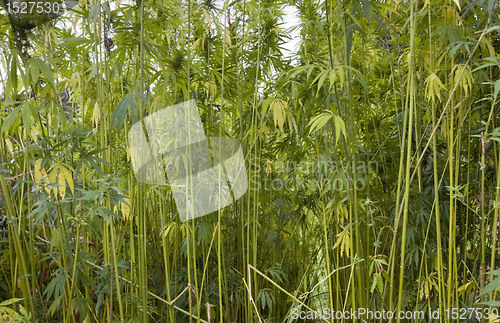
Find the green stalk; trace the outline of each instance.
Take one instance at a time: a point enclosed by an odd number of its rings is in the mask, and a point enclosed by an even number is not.
[[[31,294],[31,290],[29,282],[27,275],[28,271],[25,256],[26,253],[23,249],[20,235],[16,234],[10,234],[14,243],[14,248],[17,262],[18,260],[20,265],[19,272],[20,270],[21,287],[23,295],[27,296],[23,299],[27,304],[27,311],[32,314],[32,322],[36,322],[36,317],[33,303],[32,298],[28,296]],[[12,204],[10,188],[6,183],[5,177],[0,173],[0,185],[1,185],[5,203],[7,207],[7,217],[9,225],[9,230],[11,233],[15,233],[15,229],[14,225],[15,221],[15,213]]]
[[[140,290],[142,310],[142,322],[145,323],[149,322],[148,309],[148,303],[147,262],[146,258],[147,238],[147,225],[144,201],[146,197],[144,193],[144,185],[139,184],[139,242],[139,272],[140,282],[139,286]],[[144,39],[144,1],[141,1],[138,13],[140,16],[140,44],[139,48],[140,60],[139,72],[140,88],[142,94],[144,91],[144,62],[145,58]],[[143,105],[142,100],[140,100],[138,109],[140,114],[139,119],[143,121]]]
[[[118,267],[118,263],[117,259],[118,255],[115,245],[115,241],[114,224],[113,219],[110,224],[111,234],[111,246],[113,265],[115,269],[114,271],[115,277],[115,281],[117,293],[118,301],[120,316],[120,322],[124,322],[125,317],[124,316],[124,311],[122,301],[121,290],[119,276]]]
[[[396,202],[395,213],[396,215],[394,223],[392,241],[389,259],[389,268],[390,276],[389,283],[389,309],[393,309],[394,300],[393,300],[395,272],[395,259],[397,235],[401,216],[400,208],[401,209],[400,203],[401,199],[401,189],[403,180],[404,158],[405,147],[404,143],[406,140],[408,125],[408,113],[404,113],[402,132],[399,132],[399,125],[398,128],[399,138],[401,138],[399,142],[400,150],[399,167],[396,194]],[[397,107],[396,90],[395,78],[393,77],[392,85],[394,98],[395,107]],[[401,100],[402,111],[404,112],[405,101],[403,103],[403,94]],[[391,58],[391,73],[394,74],[395,72]],[[384,287],[384,293],[383,297],[385,300],[385,293],[387,286],[387,281]],[[401,92],[404,92],[402,85],[401,87]]]
[[[348,145],[347,155],[350,160],[349,174],[350,178],[349,210],[350,234],[355,240],[355,245],[351,244],[351,254],[357,257],[364,257],[360,243],[360,230],[357,203],[356,173],[356,150],[357,146],[356,133],[356,128],[354,118],[354,110],[351,89],[351,70],[348,69],[346,74],[347,78],[346,87],[347,97],[348,101],[346,105],[348,111],[348,122],[352,138]],[[360,307],[364,307],[365,303],[364,296],[365,289],[363,276],[364,272],[362,268],[356,270],[356,278],[352,283],[352,301],[353,311]],[[344,48],[345,62],[346,66],[350,66],[351,62],[351,50],[353,35],[353,29],[349,33],[347,15],[347,9],[344,2],[343,16],[345,29]],[[347,37],[351,38],[350,42]]]
[[[497,250],[496,245],[497,247],[497,239],[499,215],[499,207],[495,207],[494,212],[494,218],[492,230],[493,234],[492,248],[491,253],[491,259],[490,268],[495,268],[495,261]],[[495,157],[496,161],[495,165],[497,165],[496,184],[496,198],[494,203],[498,206],[500,203],[500,168],[498,163],[500,159],[500,151],[497,144],[495,149],[499,152],[498,158],[496,155]],[[490,292],[489,297],[490,300],[494,299],[492,291]],[[495,296],[496,294],[498,292],[495,292]],[[492,279],[492,277],[489,278]]]
[[[438,303],[439,313],[443,313],[443,272],[442,247],[441,223],[440,214],[439,191],[438,173],[437,162],[438,164],[437,155],[438,154],[437,147],[437,139],[434,135],[432,139],[433,159],[433,170],[434,192],[434,201],[436,229],[437,249],[437,262],[436,264],[438,280]],[[432,125],[433,129],[436,128],[436,105],[433,100],[431,105],[432,119]],[[429,35],[432,35],[431,28],[431,16],[429,10]],[[431,57],[431,70],[434,71],[434,59],[432,54]],[[430,47],[430,53],[433,53],[432,42],[432,36],[429,41]],[[442,315],[439,320],[443,321]]]
[[[167,240],[165,235],[162,231],[162,242],[164,262],[165,278],[165,285],[167,296],[167,300],[171,301],[170,284],[170,276],[169,272],[170,268],[170,257],[169,253],[170,249],[170,245],[167,245]],[[161,202],[160,207],[161,224],[165,230],[167,221],[166,214],[165,205]],[[173,309],[169,307],[169,318],[170,322],[175,322],[174,313]]]
[[[415,92],[414,67],[415,45],[416,17],[414,17],[414,12],[416,4],[414,0],[410,0],[410,41],[409,72],[409,122],[407,144],[407,151],[405,177],[404,213],[403,214],[401,256],[400,264],[398,302],[397,308],[399,313],[402,309],[402,305],[404,284],[406,241],[408,220],[408,205],[410,189],[411,158],[412,156],[412,140],[413,120]],[[400,316],[397,317],[397,322],[400,322]]]
[[[328,238],[327,223],[327,219],[325,206],[325,202],[324,199],[322,204],[323,222],[323,229],[325,248],[326,263],[327,273],[331,273],[331,266],[329,252]],[[333,309],[333,297],[332,290],[333,292],[332,280],[331,275],[328,275],[328,285],[329,303],[330,309]],[[333,318],[332,317],[331,322],[333,322]]]
[[[483,133],[481,133],[481,168],[480,197],[481,201],[480,202],[480,231],[481,249],[480,268],[480,272],[485,272],[486,258],[485,250],[486,244],[486,238],[485,236],[486,232],[486,228],[485,223],[487,220],[485,215],[484,200],[485,195],[484,192],[486,188],[485,186],[486,150],[486,144],[484,140]],[[484,301],[484,294],[482,297],[482,301]]]

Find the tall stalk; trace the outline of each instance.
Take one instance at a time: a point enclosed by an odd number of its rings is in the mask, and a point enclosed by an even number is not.
[[[408,89],[409,103],[407,109],[409,118],[408,121],[409,125],[408,130],[407,146],[406,150],[407,154],[406,158],[405,181],[404,208],[402,228],[400,264],[399,282],[398,303],[397,308],[398,312],[402,310],[404,284],[406,247],[406,240],[408,221],[408,209],[410,189],[410,179],[412,160],[412,143],[413,139],[412,135],[413,127],[413,120],[415,93],[414,66],[415,46],[416,18],[414,13],[417,2],[413,0],[409,1],[410,9],[410,23],[409,27],[410,35],[410,52],[408,65],[409,81]],[[397,322],[400,322],[400,318],[398,315]]]

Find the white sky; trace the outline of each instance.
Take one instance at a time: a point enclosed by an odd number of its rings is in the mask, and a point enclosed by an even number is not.
[[[299,40],[300,35],[298,29],[293,32],[290,30],[301,22],[297,14],[297,10],[290,6],[285,6],[284,10],[285,18],[282,26],[291,37],[289,41],[284,44],[284,56],[290,56],[292,52],[296,51]],[[5,55],[0,54],[0,94],[3,93],[4,85],[5,80],[6,82],[6,68]],[[223,8],[224,0],[216,0],[215,4],[217,8]],[[121,2],[123,3],[128,0],[126,0]]]
[[[292,52],[296,51],[300,36],[300,31],[296,30],[292,32],[291,29],[300,23],[300,18],[296,15],[298,14],[297,9],[291,6],[286,5],[283,11],[285,15],[283,23],[281,27],[286,30],[286,32],[290,35],[291,39],[283,46],[285,50],[284,55],[288,56],[292,54]],[[225,1],[223,0],[216,0],[215,5],[218,9],[222,9]],[[223,20],[226,16],[224,13]]]

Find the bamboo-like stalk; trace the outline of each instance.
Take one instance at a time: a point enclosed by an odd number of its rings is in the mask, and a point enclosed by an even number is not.
[[[443,298],[444,294],[443,283],[443,267],[442,251],[441,219],[440,212],[439,192],[438,169],[438,161],[437,140],[436,136],[433,136],[432,141],[433,167],[434,197],[435,223],[436,221],[437,263],[436,263],[438,282],[438,308],[440,313],[443,313]],[[436,128],[436,105],[433,100],[431,104],[432,122],[432,129]],[[432,35],[431,29],[432,23],[431,16],[429,10],[429,35]],[[430,69],[434,72],[434,59],[432,56],[431,60]],[[430,52],[433,53],[432,41],[430,41]],[[444,318],[440,317],[439,321],[442,322]]]
[[[12,240],[14,244],[16,259],[19,263],[20,275],[21,283],[21,287],[23,295],[31,295],[31,288],[28,281],[27,277],[28,270],[26,260],[24,255],[26,254],[22,247],[22,243],[19,235],[12,235]],[[10,189],[6,183],[5,177],[0,173],[0,183],[5,202],[7,209],[7,216],[9,227],[10,232],[15,232],[14,222],[16,224],[15,216],[15,212],[13,208],[12,203]],[[31,297],[26,297],[27,309],[29,313],[32,313],[32,322],[36,321],[34,306]]]
[[[405,172],[405,186],[403,219],[402,228],[400,264],[398,299],[397,309],[399,313],[402,309],[403,295],[404,286],[406,239],[409,213],[408,209],[410,189],[410,177],[412,161],[412,144],[413,118],[415,102],[415,95],[414,64],[415,48],[416,18],[414,15],[418,2],[412,0],[409,4],[410,6],[410,23],[409,27],[410,37],[410,52],[408,65],[409,81],[408,89],[409,103],[406,109],[407,109],[409,117],[408,121],[409,125],[408,130],[407,146],[406,150],[407,154]],[[397,322],[400,322],[400,316],[397,317]]]

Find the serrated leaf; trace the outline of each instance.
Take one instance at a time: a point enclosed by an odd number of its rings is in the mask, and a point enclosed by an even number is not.
[[[53,315],[59,308],[62,296],[56,298],[49,308],[49,311],[50,315]]]
[[[267,303],[268,306],[270,311],[272,311],[272,299],[270,294],[268,293],[266,293],[266,297]]]
[[[335,121],[335,131],[336,133],[335,144],[337,144],[338,140],[340,137],[340,133],[341,131],[345,138],[346,137],[347,137],[346,131],[345,124],[341,117],[340,116],[336,116],[334,117]]]
[[[198,235],[204,242],[204,243],[208,245],[210,243],[212,235],[211,230],[207,223],[204,221],[203,221],[199,223],[198,228]]]
[[[71,171],[67,169],[65,171],[65,179],[67,182],[71,192],[74,197],[74,186],[73,175]]]
[[[329,76],[330,72],[329,70],[325,70],[322,74],[318,82],[318,87],[316,95],[318,95],[319,92],[327,76]]]
[[[53,294],[56,300],[63,293],[66,282],[64,272],[61,268],[58,268],[54,274],[55,277],[53,278],[47,286],[44,292],[45,296],[46,294],[47,299],[50,299]],[[57,239],[60,239],[60,235],[59,238]]]

